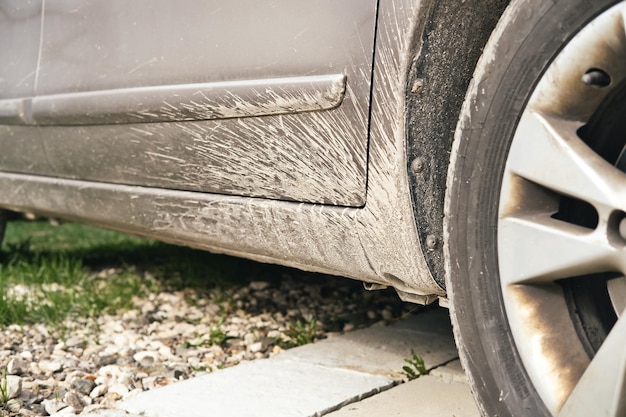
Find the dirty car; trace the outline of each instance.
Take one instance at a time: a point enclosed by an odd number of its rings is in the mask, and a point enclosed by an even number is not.
[[[622,117],[626,108],[626,3],[603,0],[511,0],[282,0],[225,2],[188,0],[85,1],[71,0],[0,0],[0,205],[5,219],[11,211],[76,221],[192,247],[361,280],[369,290],[392,286],[404,301],[449,306],[461,359],[483,415],[582,416],[623,416],[626,405],[626,318],[626,126]]]

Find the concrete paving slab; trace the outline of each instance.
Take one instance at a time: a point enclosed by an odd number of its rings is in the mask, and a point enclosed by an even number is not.
[[[216,415],[222,417],[272,417],[320,416],[373,395],[377,398],[399,390],[398,394],[405,403],[410,396],[408,387],[418,387],[423,394],[416,394],[425,400],[442,398],[429,394],[431,388],[426,382],[444,386],[451,395],[456,395],[456,390],[469,390],[464,382],[462,371],[458,362],[447,310],[439,309],[429,311],[387,326],[378,326],[352,332],[284,352],[270,359],[253,361],[140,394],[123,402],[119,407],[128,412],[157,417],[187,417]],[[420,383],[411,382],[386,391],[403,379],[402,368],[412,349],[425,360],[427,368],[433,368],[432,375],[419,378]],[[393,415],[413,416],[413,412]]]
[[[83,417],[146,417],[141,415],[129,413],[125,411],[121,410],[100,409],[89,413],[83,414],[79,414]]]
[[[258,360],[175,384],[166,388],[152,390],[124,402],[124,410],[156,417],[174,416],[197,417],[215,416],[226,417],[254,417],[271,415],[275,417],[290,417],[322,415],[343,405],[377,393],[394,385],[393,381],[385,377],[342,369],[325,367],[298,361],[288,361]]]
[[[469,384],[467,377],[462,367],[459,359],[457,359],[444,365],[431,370],[429,374],[431,376],[439,377],[442,380],[448,382],[458,382],[462,383]]]
[[[480,414],[474,402],[468,385],[460,382],[447,382],[438,377],[428,375],[406,383],[357,403],[351,404],[337,411],[327,414],[327,417],[457,417],[480,417]]]
[[[410,358],[412,350],[423,358],[427,369],[444,363],[459,357],[453,338],[448,312],[444,309],[434,309],[387,326],[372,327],[348,333],[284,352],[274,359],[279,360],[298,360],[326,366],[357,370],[368,373],[384,375],[399,381],[403,378],[402,367],[406,358]]]

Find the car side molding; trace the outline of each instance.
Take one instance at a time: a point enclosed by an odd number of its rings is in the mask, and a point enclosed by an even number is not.
[[[263,79],[126,88],[50,95],[4,100],[0,100],[0,124],[37,125],[92,125],[210,120],[298,113],[333,109],[340,105],[345,95],[346,87],[346,76],[342,74]]]

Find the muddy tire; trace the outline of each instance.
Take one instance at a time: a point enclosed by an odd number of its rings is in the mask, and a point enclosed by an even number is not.
[[[479,63],[465,101],[452,152],[446,196],[446,277],[456,340],[480,410],[485,416],[616,415],[624,413],[625,319],[619,320],[623,307],[626,260],[626,176],[623,171],[626,128],[623,115],[626,108],[626,77],[625,4],[612,1],[560,0],[554,2],[524,0],[512,2],[492,36]],[[589,380],[594,371],[605,375],[593,390]]]

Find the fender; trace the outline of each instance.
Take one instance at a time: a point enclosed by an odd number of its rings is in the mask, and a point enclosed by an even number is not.
[[[426,23],[419,36],[415,36],[413,43],[416,54],[409,69],[406,90],[406,113],[407,167],[413,207],[418,235],[428,268],[437,284],[445,288],[443,256],[443,225],[446,178],[453,138],[463,101],[475,67],[485,45],[509,1],[505,0],[445,0],[431,2],[427,18],[421,20]]]

